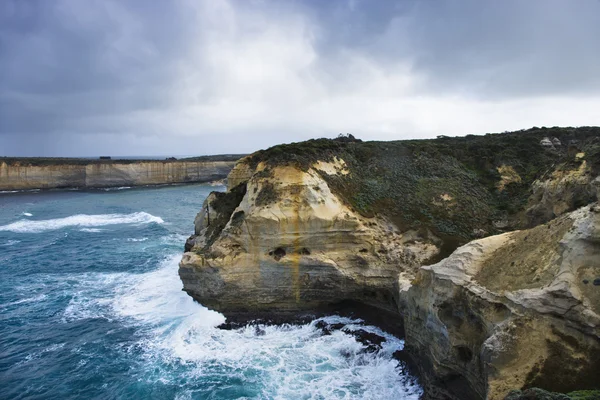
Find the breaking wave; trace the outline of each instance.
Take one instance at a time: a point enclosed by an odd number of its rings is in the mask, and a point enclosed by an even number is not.
[[[0,231],[8,231],[18,233],[38,233],[70,227],[74,226],[84,228],[121,224],[143,224],[156,223],[161,224],[164,222],[161,218],[145,212],[138,212],[129,214],[110,214],[92,215],[80,214],[62,218],[36,221],[32,220],[22,220],[6,225],[0,226]]]
[[[91,318],[117,320],[136,328],[140,338],[135,348],[142,349],[148,371],[144,378],[149,383],[157,380],[166,385],[177,385],[181,382],[199,380],[216,382],[241,381],[237,390],[248,398],[277,399],[418,399],[423,391],[411,378],[398,370],[399,363],[392,356],[394,352],[403,349],[403,341],[375,327],[362,325],[360,320],[334,316],[322,318],[307,324],[278,326],[250,325],[235,330],[224,330],[215,328],[226,320],[223,316],[196,303],[180,289],[181,283],[176,273],[179,254],[166,259],[156,271],[140,274],[91,274],[81,281],[81,288],[89,287],[87,281],[97,282],[93,290],[79,289],[64,312],[63,322]],[[350,333],[359,328],[386,338],[380,351],[374,352],[365,351],[365,347]],[[327,335],[317,326],[319,321],[345,326]],[[187,398],[199,394],[197,388],[192,390],[183,385],[176,398]],[[97,298],[99,286],[110,289]],[[214,388],[206,391],[205,395],[216,395]],[[173,370],[172,366],[183,366],[186,368]]]

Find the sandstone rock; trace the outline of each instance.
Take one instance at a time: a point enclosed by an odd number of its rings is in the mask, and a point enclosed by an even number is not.
[[[250,166],[247,162],[247,158],[242,158],[236,163],[234,167],[229,174],[227,178],[227,189],[230,190],[234,188],[240,184],[248,181],[254,172]]]
[[[196,217],[196,233],[195,244],[184,256],[180,265],[180,275],[184,284],[184,290],[203,304],[223,312],[294,311],[304,309],[314,309],[347,300],[353,300],[397,311],[397,280],[400,273],[407,284],[420,265],[427,259],[437,254],[439,249],[431,239],[425,240],[416,232],[399,233],[392,224],[381,218],[364,218],[344,205],[331,191],[321,173],[344,173],[343,161],[339,160],[333,165],[319,164],[305,172],[291,166],[283,166],[267,171],[264,165],[259,165],[248,180],[238,179],[237,186],[245,185],[245,194],[237,206],[223,217],[228,221],[209,248],[203,249],[209,235],[204,210]],[[248,168],[239,163],[232,173],[237,176],[247,176]]]
[[[568,168],[560,168],[553,171],[547,178],[535,181],[532,185],[532,193],[526,213],[529,226],[534,226],[548,221],[567,212],[572,211],[579,207],[586,205],[600,198],[600,177],[594,175],[586,161],[582,161],[578,167],[572,169]]]
[[[186,292],[205,305],[225,313],[228,318],[239,313],[276,315],[285,312],[314,311],[347,300],[376,307],[374,315],[390,315],[406,324],[406,346],[419,366],[429,399],[500,399],[511,390],[538,385],[549,390],[567,390],[598,386],[598,291],[599,265],[598,204],[566,214],[597,199],[600,183],[597,177],[597,156],[570,157],[565,151],[540,152],[522,162],[512,155],[535,150],[540,137],[509,135],[505,137],[467,138],[464,143],[445,137],[437,143],[343,144],[321,140],[278,146],[240,161],[230,175],[228,193],[215,193],[207,201],[211,224],[202,210],[196,218],[195,235],[190,238],[179,271]],[[549,224],[480,239],[456,249],[468,239],[543,223],[560,216]],[[527,213],[523,207],[535,177],[540,178],[534,185]],[[588,137],[581,150],[595,149]],[[431,261],[452,254],[449,258],[430,266]],[[476,157],[486,153],[485,163]]]
[[[400,295],[406,297],[405,324],[407,349],[419,360],[426,383],[440,393],[457,399],[474,398],[503,399],[510,389],[538,386],[553,391],[566,392],[581,388],[597,388],[600,365],[600,289],[583,283],[584,278],[591,279],[600,273],[600,216],[588,206],[550,223],[527,231],[518,231],[474,241],[460,248],[448,258],[435,265],[423,267],[413,286]]]
[[[79,165],[60,164],[35,166],[31,165],[9,165],[4,162],[0,162],[0,190],[15,190],[46,189],[72,187],[91,188],[164,184],[174,183],[207,182],[224,178],[233,167],[234,162],[230,161],[167,161],[123,163],[114,161],[106,163],[94,163]]]

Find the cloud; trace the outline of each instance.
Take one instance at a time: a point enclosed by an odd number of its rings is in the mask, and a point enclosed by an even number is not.
[[[350,132],[366,139],[396,139],[487,132],[538,126],[599,124],[600,68],[600,2],[595,0],[468,1],[365,1],[185,0],[162,2],[101,0],[79,1],[6,0],[0,7],[0,155],[199,154],[226,152],[247,152],[279,143]]]

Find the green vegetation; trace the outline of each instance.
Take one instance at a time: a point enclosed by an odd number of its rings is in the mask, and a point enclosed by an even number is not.
[[[600,390],[589,390],[577,391],[566,394],[550,392],[537,388],[531,388],[522,391],[520,390],[513,390],[506,396],[504,400],[600,400]]]
[[[600,390],[580,390],[582,391],[577,391],[569,393],[568,396],[573,400],[600,400]]]
[[[274,202],[278,199],[278,195],[272,182],[266,181],[257,196],[255,201],[257,206],[262,206]]]
[[[336,139],[316,139],[303,142],[279,145],[253,154],[248,158],[252,167],[263,161],[270,167],[280,165],[293,165],[305,171],[318,161],[331,161],[337,156],[345,161],[351,173],[347,175],[323,175],[330,186],[348,205],[367,217],[377,214],[387,216],[401,228],[421,230],[425,235],[429,230],[454,246],[477,237],[476,228],[483,228],[487,235],[526,226],[524,211],[529,196],[532,182],[550,172],[558,165],[574,157],[572,148],[586,153],[584,160],[600,169],[600,127],[576,128],[534,128],[522,131],[461,137],[440,137],[436,139],[383,142],[363,142],[352,137],[340,137]],[[497,187],[502,177],[498,169],[502,166],[510,166],[521,180],[507,182],[501,190]],[[543,137],[556,138],[563,143],[554,150],[545,149],[539,144]]]

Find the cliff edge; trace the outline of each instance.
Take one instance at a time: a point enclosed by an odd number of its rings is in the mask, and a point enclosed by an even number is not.
[[[600,346],[597,315],[600,304],[600,224],[596,202],[600,193],[600,128],[552,128],[482,136],[417,141],[362,142],[348,136],[279,146],[242,158],[228,176],[228,192],[210,194],[195,221],[195,234],[188,239],[179,272],[186,292],[201,303],[229,315],[313,311],[349,300],[394,313],[405,326],[407,347],[416,361],[431,398],[502,398],[509,390],[533,386],[563,391],[573,388],[596,388],[600,383],[594,379]]]

